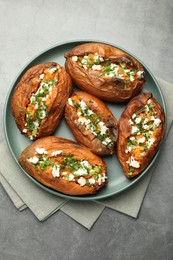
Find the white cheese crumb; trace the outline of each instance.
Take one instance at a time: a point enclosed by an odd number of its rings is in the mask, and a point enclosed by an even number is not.
[[[133,76],[131,74],[130,76],[130,81],[134,81],[135,80]]]
[[[52,169],[52,173],[53,177],[59,177],[60,175],[60,166],[58,165],[54,165]]]
[[[81,116],[82,113],[79,111],[77,113],[78,116]]]
[[[132,120],[130,118],[129,120],[129,124],[132,125],[134,124]]]
[[[38,164],[36,163],[40,160],[36,157],[31,157],[30,159],[29,157],[29,162],[31,162],[33,164]]]
[[[150,126],[146,124],[144,125],[143,126],[144,131],[145,130],[149,130]]]
[[[95,184],[95,179],[93,178],[89,178],[88,181],[91,185]]]
[[[108,137],[106,137],[104,141],[102,141],[103,146],[104,145],[108,145],[112,140]]]
[[[138,71],[137,74],[139,77],[143,74],[143,71]]]
[[[137,115],[135,113],[132,115],[132,119],[135,119]]]
[[[131,141],[135,141],[135,136],[134,138],[133,136],[129,138]]]
[[[148,141],[148,144],[149,148],[152,146],[155,140],[154,138],[150,138]]]
[[[104,135],[108,129],[105,125],[104,122],[99,122],[98,125],[99,126],[101,131],[101,135]]]
[[[149,123],[147,122],[149,121],[148,118],[145,118],[143,122],[143,124]]]
[[[73,102],[71,98],[69,98],[68,101],[69,105],[74,107]]]
[[[55,67],[51,67],[53,68],[49,68],[48,70],[50,74],[52,74],[58,69]]]
[[[61,150],[57,150],[57,151],[52,152],[51,156],[55,156],[61,154],[63,152]]]
[[[140,123],[142,119],[140,117],[136,117],[135,122],[137,124],[139,124]]]
[[[27,133],[28,130],[25,128],[21,131],[24,133]]]
[[[155,118],[154,123],[155,126],[158,127],[160,125],[161,121],[159,118]]]
[[[86,183],[86,179],[84,177],[80,177],[78,180],[78,183],[82,186],[84,186]]]
[[[72,61],[76,62],[77,60],[78,62],[78,57],[77,56],[73,56],[72,59]]]
[[[144,143],[146,139],[144,138],[146,137],[141,137],[143,138],[139,138],[138,143]]]
[[[45,74],[43,73],[38,77],[41,79],[43,79]]]
[[[91,165],[88,163],[89,162],[85,160],[81,162],[81,165],[85,167],[89,167]]]
[[[133,156],[131,156],[129,165],[135,168],[139,168],[140,166],[139,162],[135,160]]]
[[[74,176],[71,172],[68,177],[69,177],[69,181],[73,181],[74,180]]]
[[[139,131],[138,127],[134,126],[132,126],[131,134],[132,133],[133,134]]]
[[[102,66],[100,65],[93,65],[92,68],[94,70],[101,70],[102,68]]]
[[[79,102],[80,105],[82,110],[86,108],[86,104],[83,100]]]
[[[76,171],[74,171],[74,174],[78,176],[88,175],[87,174],[87,170],[84,168],[80,168]]]
[[[43,154],[47,153],[45,149],[46,148],[38,148],[38,147],[34,150],[39,154]]]

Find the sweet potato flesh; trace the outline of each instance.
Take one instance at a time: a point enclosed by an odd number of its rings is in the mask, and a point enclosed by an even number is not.
[[[92,109],[88,107],[86,103],[77,95],[75,95],[68,99],[69,106],[70,104],[72,108],[73,108],[75,113],[73,113],[76,117],[75,121],[77,121],[79,125],[80,124],[85,126],[86,130],[90,130],[92,134],[94,134],[102,143],[104,145],[111,149],[114,145],[115,143],[113,135],[110,130],[102,120],[100,116],[95,113]],[[92,103],[92,100],[88,101]]]
[[[40,125],[43,119],[47,117],[47,109],[50,103],[52,92],[53,94],[55,85],[58,81],[58,74],[60,70],[59,66],[55,67],[45,68],[43,72],[39,75],[38,75],[31,79],[30,83],[33,87],[34,92],[33,90],[29,99],[29,102],[26,108],[25,127],[26,128],[22,131],[27,134],[31,140],[36,136]]]
[[[78,63],[78,65],[79,65],[86,70],[92,70],[100,72],[100,76],[105,76],[109,78],[121,79],[124,80],[124,87],[127,88],[131,86],[127,83],[130,82],[134,82],[132,81],[137,80],[139,81],[144,79],[144,71],[141,70],[135,66],[134,65],[131,60],[130,60],[124,56],[117,58],[108,59],[100,56],[96,53],[90,53],[83,56],[73,56],[72,59],[73,61]]]
[[[90,164],[87,159],[76,159],[74,155],[66,155],[66,153],[61,150],[54,151],[49,157],[45,148],[41,147],[36,149],[35,154],[33,157],[28,158],[28,160],[33,166],[37,172],[37,174],[41,175],[43,171],[48,176],[56,178],[60,178],[66,180],[66,181],[75,183],[81,186],[87,186],[91,187],[97,185],[102,185],[106,180],[106,169],[101,165],[94,164]]]
[[[159,136],[161,136],[162,130],[162,122],[159,117],[158,119],[157,110],[155,109],[155,105],[152,99],[149,99],[146,105],[142,108],[134,113],[129,121],[129,123],[131,126],[131,135],[128,137],[127,142],[125,149],[125,153],[129,155],[129,158],[127,162],[126,162],[129,166],[129,173],[127,174],[129,177],[133,175],[135,171],[139,169],[142,164],[144,158],[146,157],[153,145],[158,144],[156,143],[160,141]]]

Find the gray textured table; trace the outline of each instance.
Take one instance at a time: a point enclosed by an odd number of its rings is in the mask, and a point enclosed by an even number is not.
[[[0,0],[0,37],[0,93],[1,97],[0,108],[0,119],[2,123],[3,108],[7,93],[14,78],[26,63],[34,56],[48,47],[64,41],[79,39],[92,39],[101,40],[117,44],[133,53],[143,61],[155,75],[173,83],[173,4],[172,0],[160,1],[150,0],[145,1],[133,0],[116,1],[111,0],[103,1],[58,0],[44,1]],[[166,259],[173,259],[173,166],[172,162],[173,154],[173,133],[172,128],[161,153],[156,173],[153,177],[144,201],[141,211],[137,220],[131,218],[110,209],[105,209],[92,230],[88,231],[63,213],[55,214],[42,224],[38,221],[29,210],[25,210],[21,213],[14,207],[1,185],[0,186],[0,260],[23,259],[33,260],[52,259],[73,259],[78,260],[83,259],[134,259],[155,259],[159,260]],[[0,127],[0,141],[4,140],[3,127],[1,122]]]

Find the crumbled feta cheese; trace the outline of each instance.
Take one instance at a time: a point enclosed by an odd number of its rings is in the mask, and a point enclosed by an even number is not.
[[[108,73],[110,74],[106,73],[105,75],[109,77],[114,77],[114,73]]]
[[[137,124],[139,124],[140,123],[142,119],[140,117],[136,117],[135,122]]]
[[[29,137],[30,140],[33,140],[33,136],[31,134]]]
[[[134,81],[135,79],[132,74],[131,76],[130,74],[130,81]]]
[[[160,125],[161,121],[159,118],[155,118],[154,123],[153,122],[154,126],[158,127]]]
[[[102,68],[102,66],[100,65],[93,65],[92,68],[94,70],[101,70]]]
[[[135,136],[134,138],[133,136],[129,138],[131,141],[135,141]]]
[[[83,64],[87,64],[87,60],[86,59],[82,59],[81,63]]]
[[[100,186],[102,183],[102,178],[100,174],[99,173],[97,181]]]
[[[74,107],[73,102],[71,98],[69,98],[68,101],[69,105]]]
[[[147,122],[149,121],[148,118],[145,118],[143,122],[143,124],[149,123]]]
[[[132,119],[135,119],[137,115],[135,113],[132,115]]]
[[[151,103],[151,99],[150,98],[147,102],[147,104],[150,104]]]
[[[134,124],[132,120],[130,118],[129,120],[129,124],[132,125]]]
[[[100,58],[100,62],[103,62],[104,60],[101,56]]]
[[[31,162],[33,164],[37,164],[39,160],[37,157],[31,157],[30,159],[29,157],[29,162]]]
[[[82,186],[84,186],[86,183],[86,179],[84,177],[80,177],[78,180],[78,183]]]
[[[79,119],[78,117],[78,120],[79,124],[83,125],[84,123],[86,126],[89,125],[90,121],[91,123],[90,119],[88,119],[80,117]]]
[[[143,71],[138,71],[137,74],[140,78],[143,73]]]
[[[105,183],[105,181],[107,178],[108,177],[104,174],[102,177],[99,173],[97,181],[100,186],[104,181]]]
[[[38,77],[41,79],[43,79],[45,74],[43,73]]]
[[[86,65],[82,65],[85,70],[89,69],[88,68]]]
[[[148,144],[149,148],[152,146],[155,140],[154,138],[150,138],[148,141]]]
[[[59,177],[60,175],[60,166],[58,165],[54,165],[52,169],[52,173],[53,177]]]
[[[79,102],[81,109],[83,110],[87,107],[85,102],[83,100]]]
[[[87,112],[87,116],[88,114],[89,116],[93,114],[94,114],[92,110],[90,108]]]
[[[143,126],[144,131],[145,130],[149,130],[150,126],[146,124],[144,125]]]
[[[144,107],[146,110],[146,112],[149,112],[149,109],[148,105],[145,105]]]
[[[139,168],[140,166],[139,162],[135,160],[133,156],[131,156],[130,160],[129,165],[135,168]]]
[[[74,171],[74,174],[78,176],[88,175],[87,174],[87,169],[83,168],[80,168],[76,171]]]
[[[47,153],[45,149],[46,148],[38,148],[38,147],[34,150],[39,154],[43,154]]]
[[[127,148],[125,151],[125,152],[127,155],[129,151],[128,150]]]
[[[78,57],[77,56],[73,56],[72,59],[72,61],[76,62],[77,60],[78,62]]]
[[[106,137],[104,141],[102,141],[103,146],[104,145],[108,145],[112,140],[108,137]]]
[[[56,71],[57,71],[57,68],[55,67],[51,67],[53,68],[48,68],[49,73],[52,74]]]
[[[132,126],[131,134],[132,133],[133,134],[138,132],[139,131],[138,127],[134,126]]]
[[[61,150],[57,150],[57,151],[52,152],[51,156],[56,156],[62,153],[62,151]]]
[[[108,129],[103,122],[99,122],[98,125],[99,126],[101,131],[101,135],[104,135]]]
[[[126,151],[131,152],[132,148],[131,146],[128,146],[126,150]]]
[[[91,165],[88,163],[89,162],[85,160],[81,162],[81,165],[85,167],[89,167]]]
[[[73,181],[74,180],[74,176],[71,172],[68,177],[70,177],[68,179],[69,181]]]
[[[146,139],[144,138],[146,137],[141,137],[143,138],[139,138],[138,141],[139,145],[141,143],[144,143]]]
[[[88,180],[89,184],[93,185],[94,183],[95,185],[95,179],[93,178],[89,178]]]
[[[27,133],[28,130],[25,128],[21,131],[24,133]]]
[[[79,111],[77,113],[78,116],[81,116],[82,113]]]

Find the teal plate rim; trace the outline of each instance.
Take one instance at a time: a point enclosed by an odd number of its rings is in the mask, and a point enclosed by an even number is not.
[[[99,192],[93,195],[75,196],[68,195],[64,194],[45,186],[29,175],[20,165],[11,145],[9,135],[8,137],[8,132],[6,122],[8,110],[8,103],[12,92],[15,87],[16,84],[25,71],[30,67],[28,66],[42,55],[56,48],[71,44],[75,45],[76,46],[81,44],[93,42],[107,44],[111,46],[115,47],[127,53],[139,61],[142,65],[146,71],[147,71],[157,87],[160,97],[162,101],[162,105],[165,115],[165,119],[167,114],[165,101],[162,92],[158,83],[154,76],[147,66],[138,58],[133,54],[125,49],[117,45],[113,44],[112,43],[93,39],[78,39],[76,40],[68,41],[57,44],[45,49],[35,56],[26,64],[25,65],[18,74],[12,83],[7,95],[4,107],[3,125],[4,129],[5,137],[8,147],[11,153],[13,158],[19,167],[30,180],[35,184],[44,190],[54,195],[67,199],[78,200],[82,201],[99,200],[103,199],[119,194],[128,189],[134,185],[140,180],[141,180],[143,176],[147,174],[149,170],[153,165],[157,158],[162,146],[164,142],[165,136],[160,147],[153,158],[149,165],[147,166],[143,172],[131,180],[128,185],[113,192],[107,193],[109,194],[99,195]],[[165,130],[166,128],[166,120],[165,122]]]

